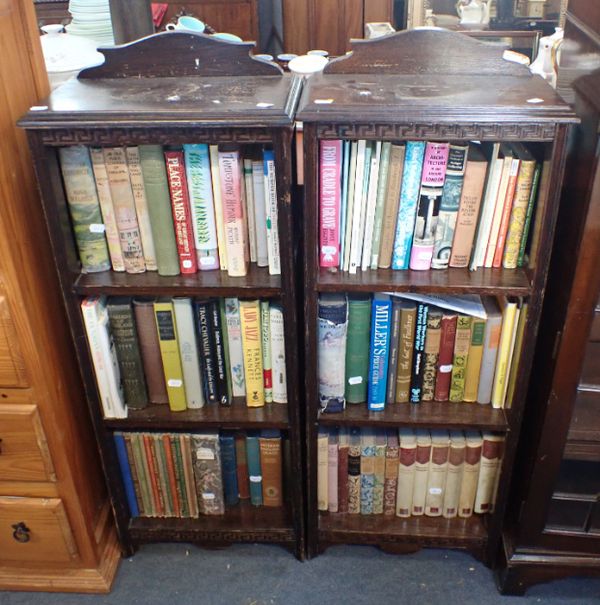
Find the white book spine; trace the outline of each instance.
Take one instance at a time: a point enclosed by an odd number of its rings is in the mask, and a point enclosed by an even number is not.
[[[252,175],[253,195],[255,218],[257,258],[257,265],[260,267],[265,267],[269,265],[267,240],[266,219],[265,184],[263,162],[256,160],[252,160]]]
[[[359,241],[360,234],[361,218],[363,211],[363,185],[365,169],[365,158],[366,140],[359,140],[357,150],[354,191],[354,197],[351,239],[349,265],[348,269],[351,274],[355,274],[357,270],[358,260],[362,246],[362,241]]]
[[[269,310],[270,316],[271,361],[272,367],[273,399],[274,403],[287,403],[287,385],[286,370],[285,351],[284,318],[282,309],[277,306],[271,305]]]
[[[352,230],[355,193],[355,182],[357,162],[357,151],[358,143],[354,140],[351,144],[351,153],[349,170],[348,183],[347,211],[346,214],[344,252],[343,263],[342,270],[347,272],[349,268],[350,251],[351,243]]]
[[[362,258],[361,269],[364,271],[370,267],[373,236],[374,223],[378,189],[381,149],[382,145],[380,141],[377,141],[374,154],[371,160],[369,178],[369,185],[367,197],[367,203],[365,219],[365,224],[364,243],[362,251]]]
[[[232,385],[233,397],[244,397],[246,392],[245,389],[245,382],[241,325],[239,305],[239,300],[236,298],[225,298],[225,314],[229,353],[229,368]]]
[[[256,226],[256,220],[254,204],[252,168],[252,161],[249,159],[243,159],[243,165],[244,183],[246,206],[246,215],[247,219],[250,261],[253,262],[257,262],[257,249]]]
[[[218,145],[210,145],[209,149],[214,206],[216,227],[220,269],[225,271],[228,269],[223,214],[220,179]]]
[[[264,151],[264,157],[265,197],[266,201],[266,216],[267,246],[269,266],[269,274],[274,275],[281,275],[280,254],[280,248],[278,224],[278,211],[274,156],[272,151]]]
[[[173,298],[173,303],[178,342],[185,387],[187,409],[198,409],[203,407],[205,403],[203,386],[198,354],[198,350],[191,298]]]

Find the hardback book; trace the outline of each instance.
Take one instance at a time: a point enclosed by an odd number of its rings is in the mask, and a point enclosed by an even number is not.
[[[467,315],[459,314],[457,319],[457,323],[452,366],[449,400],[452,402],[462,402],[464,397],[466,374],[466,370],[468,361],[471,337],[471,326],[473,318]]]
[[[181,446],[179,439],[179,434],[171,434],[164,435],[163,440],[165,443],[165,451],[172,464],[175,481],[175,486],[180,509],[180,516],[188,518],[192,516],[189,505],[185,483],[185,479]]]
[[[355,176],[355,190],[354,203],[353,226],[351,238],[351,247],[349,263],[349,272],[355,275],[361,264],[362,254],[364,243],[364,232],[368,199],[368,188],[371,169],[371,160],[373,151],[372,142],[359,141],[357,156],[357,168]]]
[[[441,337],[441,327],[443,312],[439,309],[435,308],[431,308],[428,313],[427,320],[427,328],[424,349],[424,363],[423,378],[421,398],[424,401],[431,401],[434,399],[436,378],[437,374]]]
[[[209,301],[209,311],[214,342],[216,378],[217,383],[218,401],[221,405],[231,405],[231,400],[229,389],[227,375],[225,343],[227,339],[222,322],[219,302],[216,298]]]
[[[154,304],[154,310],[162,362],[170,409],[174,412],[186,410],[187,405],[185,388],[177,335],[177,330],[173,302],[169,299],[158,299]]]
[[[271,353],[273,396],[273,402],[278,403],[287,403],[287,380],[286,367],[285,346],[284,319],[283,310],[280,304],[272,301],[269,306],[270,336]]]
[[[131,517],[136,517],[140,515],[132,475],[132,470],[133,464],[128,458],[123,433],[117,431],[113,434],[117,455],[118,461],[126,497]]]
[[[421,184],[421,180],[426,143],[422,141],[408,141],[406,146],[398,213],[392,259],[392,269],[408,269],[414,232],[417,207],[419,200]]]
[[[245,216],[247,220],[249,249],[250,261],[256,264],[257,260],[257,244],[256,221],[256,216],[254,204],[253,177],[252,168],[252,159],[244,157],[243,162],[244,190],[246,205],[245,212]]]
[[[242,337],[246,399],[246,404],[250,407],[262,407],[265,403],[261,343],[261,332],[259,300],[253,300],[249,301],[245,300],[239,302]]]
[[[203,380],[201,375],[193,308],[191,299],[184,297],[174,297],[173,304],[177,333],[177,337],[185,387],[187,409],[199,409],[205,405]]]
[[[219,401],[216,354],[215,347],[214,331],[212,323],[211,304],[209,300],[194,300],[194,309],[196,320],[198,336],[198,350],[200,362],[200,366],[203,378],[205,401],[209,403],[215,403]]]
[[[218,245],[209,154],[208,145],[204,144],[183,144],[186,175],[190,205],[192,224],[198,269],[203,270],[219,269]]]
[[[400,428],[398,432],[399,438],[399,456],[398,475],[396,505],[396,515],[400,517],[410,517],[412,512],[413,493],[417,447],[417,438],[414,429],[410,428]]]
[[[162,276],[179,275],[179,260],[173,222],[165,161],[161,145],[140,145],[138,149],[143,177],[155,251],[158,273]]]
[[[104,159],[107,173],[123,257],[126,273],[140,273],[146,271],[141,236],[137,217],[134,196],[127,161],[125,149],[121,147],[114,147],[110,148],[103,148]]]
[[[197,273],[197,259],[194,242],[190,207],[183,151],[175,150],[167,150],[165,154],[165,158],[173,217],[179,260],[181,274]]]
[[[409,401],[414,345],[416,318],[416,304],[412,301],[403,300],[400,317],[400,326],[398,356],[396,375],[396,386],[395,399],[396,403],[405,403]]]
[[[257,506],[261,506],[263,502],[262,474],[260,452],[259,436],[259,432],[255,431],[248,431],[246,438],[246,451],[249,477],[250,499],[252,505]]]
[[[160,471],[154,448],[154,443],[153,434],[143,433],[142,435],[145,458],[148,470],[147,475],[151,486],[154,506],[155,515],[161,517],[167,516],[167,504],[160,480]]]
[[[344,294],[323,294],[319,297],[318,312],[318,365],[319,387],[319,400],[321,409],[325,412],[339,412],[345,409],[345,364],[348,316],[348,302]]]
[[[196,432],[191,435],[192,452],[196,490],[198,495],[199,513],[207,515],[217,515],[225,513],[222,474],[221,455],[218,433],[206,432]]]
[[[237,479],[237,468],[235,439],[234,435],[230,433],[222,433],[219,437],[219,445],[221,453],[222,471],[223,482],[224,502],[226,506],[231,506],[236,505],[239,501],[239,495]]]
[[[174,505],[167,476],[166,461],[163,455],[162,446],[161,435],[155,433],[147,434],[149,453],[152,458],[152,462],[154,469],[154,476],[162,508],[162,516],[166,517],[170,517],[174,516]]]
[[[320,157],[319,170],[320,186],[319,190],[320,194],[319,201],[320,251],[319,255],[321,267],[339,267],[340,244],[341,182],[342,158],[342,140],[320,140]]]
[[[161,480],[164,490],[166,491],[169,504],[169,516],[180,517],[181,515],[174,472],[174,468],[171,466],[172,462],[170,455],[170,443],[165,441],[166,434],[154,434],[154,445],[159,461]]]
[[[58,148],[61,169],[67,200],[80,260],[84,272],[97,272],[109,270],[111,266],[103,222],[88,148],[84,146],[69,146]]]
[[[140,513],[147,517],[151,517],[155,516],[153,498],[150,485],[150,481],[147,472],[147,466],[145,463],[143,441],[139,433],[134,433],[126,432],[124,436],[127,446],[131,448],[135,470],[135,474],[138,478],[139,488],[141,496],[141,502],[138,497],[138,506]]]
[[[239,150],[219,150],[219,167],[224,234],[227,258],[227,270],[229,275],[233,277],[241,277],[246,275],[248,270],[246,251],[248,243],[247,238],[246,222],[244,216],[244,206],[241,193],[242,173]]]
[[[132,482],[137,511],[137,515],[142,516],[147,516],[145,507],[144,509],[145,502],[141,480],[135,461],[135,456],[131,433],[121,433],[115,432],[114,435],[120,434],[125,448],[129,470]],[[136,516],[133,511],[130,511],[132,517]]]
[[[246,190],[246,180],[244,170],[244,158],[240,158],[239,166],[240,170],[240,193],[242,202],[243,214],[243,232],[245,236],[245,241],[244,256],[246,265],[251,262],[256,262],[255,243],[251,242],[252,236],[255,236],[255,232],[251,235],[250,230],[248,213],[249,211],[249,202]],[[254,219],[252,221],[254,224]]]
[[[257,265],[260,267],[265,267],[269,265],[268,256],[267,236],[266,225],[265,187],[263,161],[254,159],[252,161],[252,176],[254,209],[255,213],[257,256]]]
[[[500,463],[502,458],[504,439],[504,435],[500,435],[489,432],[483,432],[483,440],[479,473],[475,501],[473,509],[475,513],[483,513],[490,512],[493,506],[494,489],[496,481],[496,476],[500,469]]]
[[[427,490],[425,502],[425,516],[442,516],[449,451],[449,444],[450,442],[448,430],[431,430],[431,455],[428,475]]]
[[[349,432],[347,427],[340,427],[338,438],[337,478],[338,494],[337,498],[338,504],[338,512],[343,513],[348,513],[348,479],[349,447]]]
[[[282,478],[282,439],[280,431],[276,429],[265,429],[260,432],[259,442],[262,477],[263,505],[269,507],[281,507],[283,503]]]
[[[455,518],[458,514],[459,500],[462,478],[465,456],[466,441],[462,431],[452,430],[450,433],[450,440],[444,494],[443,503],[443,516],[446,518]]]
[[[449,397],[454,349],[458,315],[452,312],[444,311],[441,321],[440,348],[439,347],[438,367],[435,386],[434,400],[438,401],[447,401]]]
[[[364,427],[361,431],[361,454],[360,469],[361,473],[360,478],[360,514],[373,514],[375,478],[375,459],[376,443],[375,430],[370,427]]]
[[[468,267],[471,256],[477,223],[485,184],[488,165],[486,158],[478,145],[470,145],[463,183],[452,244],[449,267]]]
[[[489,404],[491,401],[492,390],[502,326],[502,314],[495,298],[491,296],[485,296],[483,302],[487,316],[484,335],[483,350],[476,401],[481,404]]]
[[[468,402],[476,402],[483,355],[483,351],[486,323],[485,319],[473,317],[471,325],[470,340],[469,350],[466,369],[463,401]]]
[[[378,268],[390,268],[395,237],[400,197],[400,190],[402,182],[405,152],[405,145],[392,144],[390,152],[389,166],[382,221],[381,241],[378,256]],[[371,269],[377,269],[372,263]]]
[[[412,511],[412,516],[419,516],[424,515],[428,481],[432,444],[431,435],[428,429],[416,429],[416,436],[417,442],[416,447],[415,470],[413,490]]]
[[[516,330],[514,346],[512,351],[510,369],[504,407],[511,408],[513,402],[514,392],[518,375],[519,364],[521,355],[528,312],[528,303],[522,303],[518,315],[518,321]]]
[[[346,343],[345,372],[345,398],[348,403],[362,403],[367,401],[367,392],[369,365],[369,354],[371,319],[371,300],[369,295],[358,295],[348,296],[348,322]]]
[[[390,345],[392,310],[392,304],[390,296],[381,293],[377,293],[373,296],[372,303],[369,378],[367,399],[368,403],[368,409],[374,411],[385,409],[388,366]]]
[[[492,390],[491,402],[493,408],[500,408],[504,407],[504,402],[507,390],[511,359],[514,346],[516,330],[518,320],[519,302],[517,299],[510,297],[499,297],[499,301],[502,312],[502,326],[498,348],[498,352]]]
[[[242,432],[236,432],[235,437],[236,465],[236,470],[238,490],[238,494],[240,499],[246,500],[250,498],[249,473],[246,446],[246,434]]]
[[[431,263],[431,267],[435,269],[443,269],[448,267],[450,258],[456,223],[460,202],[467,161],[468,145],[450,144],[449,148],[445,179],[443,187],[437,224],[435,230],[433,255]]]
[[[398,352],[400,341],[400,321],[402,309],[402,299],[393,296],[392,301],[391,332],[390,337],[388,371],[386,391],[386,404],[391,404],[395,403],[396,393],[396,385],[398,361]]]
[[[260,301],[261,349],[262,353],[264,394],[266,403],[272,403],[273,399],[272,364],[271,353],[270,319],[269,306],[269,301]]]
[[[194,472],[192,459],[191,434],[180,434],[178,435],[182,457],[184,477],[185,479],[185,487],[190,514],[191,518],[197,518],[199,515],[199,510],[197,493],[195,487]]]
[[[225,298],[219,298],[215,301],[218,308],[223,352],[226,390],[229,404],[232,402],[233,394],[233,388],[231,380],[231,375],[229,369],[230,365],[229,346],[229,341],[227,329],[227,323],[225,305]]]
[[[106,307],[106,299],[102,297],[88,297],[82,301],[81,306],[88,343],[91,355],[99,394],[105,418],[127,418],[127,411],[121,386],[118,363],[113,341],[108,326],[109,322]]]
[[[512,150],[513,156],[509,174],[509,178],[501,216],[499,231],[492,263],[492,267],[499,268],[502,264],[502,262],[512,210],[514,203],[517,184],[521,161],[515,154],[514,150]]]
[[[229,354],[229,369],[231,380],[233,397],[242,397],[246,395],[245,386],[244,363],[239,300],[236,298],[225,298],[225,319],[227,330],[227,334]]]
[[[227,257],[227,250],[225,236],[224,220],[222,199],[219,160],[219,152],[218,145],[209,145],[209,152],[211,175],[215,222],[217,237],[217,243],[220,269],[224,271],[228,270]]]
[[[111,334],[113,338],[119,367],[122,387],[126,404],[133,409],[140,409],[146,407],[148,403],[148,397],[138,339],[130,297],[112,297],[108,299],[107,309]]]
[[[410,268],[414,270],[425,270],[430,269],[433,255],[435,236],[437,226],[449,152],[449,143],[442,143],[428,142],[426,147],[421,180],[421,187],[415,223],[415,227],[410,258]]]
[[[386,462],[386,456],[387,436],[384,429],[376,429],[375,436],[374,478],[373,489],[373,514],[382,514],[384,507],[385,466]]]
[[[465,431],[465,455],[461,485],[459,497],[458,516],[462,518],[472,517],[477,489],[482,449],[483,439],[480,431]]]
[[[281,275],[280,254],[280,248],[278,224],[278,205],[275,170],[275,160],[273,150],[265,149],[263,153],[265,188],[265,212],[269,274],[274,275]]]
[[[398,482],[399,454],[399,443],[397,430],[389,428],[386,432],[385,467],[384,479],[383,512],[384,515],[393,516],[396,512],[396,498]]]
[[[145,188],[144,180],[141,167],[140,159],[139,148],[135,146],[125,148],[127,165],[132,189],[136,213],[138,223],[146,269],[150,271],[157,271],[156,255]]]
[[[351,141],[343,141],[342,146],[341,186],[340,216],[339,219],[339,255],[338,268],[343,271],[343,265],[345,238],[345,232],[348,197],[348,184],[350,165],[350,157]]]
[[[327,429],[319,426],[317,440],[317,473],[318,477],[317,484],[317,494],[318,510],[327,511],[329,504],[328,482],[329,466],[329,433]]]
[[[520,242],[517,263],[517,267],[523,267],[525,263],[525,256],[531,223],[541,177],[542,168],[540,164],[537,164],[534,173],[531,191],[529,198],[525,219],[525,222]]]
[[[354,427],[350,428],[348,442],[348,514],[359,514],[361,501],[361,434],[360,429]]]
[[[328,504],[328,512],[338,512],[339,501],[338,500],[338,450],[339,440],[337,430],[333,429],[329,431],[328,440],[328,477],[327,482]]]
[[[498,493],[501,476],[501,470],[504,454],[505,443],[505,439],[503,435],[500,447],[500,451],[498,455],[498,464],[497,469],[495,474],[494,483],[492,490],[492,494],[489,508],[489,512],[494,512]]]
[[[113,270],[119,272],[125,271],[122,251],[116,221],[108,177],[102,148],[96,148],[92,147],[89,150],[96,187],[97,194],[100,206],[110,258]],[[61,168],[62,166],[62,154],[61,156]],[[66,193],[69,195],[68,188]]]
[[[346,186],[347,190],[345,202],[345,210],[343,226],[344,230],[339,234],[342,240],[340,252],[341,269],[345,272],[349,270],[352,230],[354,217],[355,197],[356,195],[355,186],[357,166],[357,161],[358,141],[351,141],[350,146],[348,173]]]
[[[360,230],[360,224],[362,208],[362,198],[363,180],[365,172],[365,164],[367,144],[365,140],[355,141],[352,147],[351,169],[349,176],[349,193],[346,223],[345,246],[343,271],[350,271],[350,267],[353,266],[353,271],[356,272],[356,259],[358,251],[358,241]]]
[[[377,200],[378,188],[380,173],[382,142],[376,140],[371,157],[371,162],[369,170],[369,183],[367,191],[363,241],[363,246],[361,252],[361,258],[360,267],[362,271],[366,270],[370,267],[373,232]]]
[[[427,320],[429,305],[422,303],[417,303],[414,344],[412,369],[411,372],[410,395],[410,402],[415,404],[421,402],[422,387],[424,372],[424,354],[427,326]]]
[[[391,146],[390,142],[382,142],[379,170],[379,176],[377,188],[376,200],[371,247],[371,256],[369,268],[376,270],[378,266],[382,232],[383,230],[383,218],[386,194],[387,193],[390,163]]]

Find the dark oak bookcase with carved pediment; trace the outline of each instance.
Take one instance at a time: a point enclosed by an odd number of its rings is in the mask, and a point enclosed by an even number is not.
[[[123,550],[130,554],[141,543],[157,541],[183,541],[218,547],[237,542],[265,542],[282,544],[302,559],[304,548],[304,519],[302,475],[299,399],[293,222],[291,202],[291,146],[293,119],[301,84],[275,64],[250,57],[253,43],[234,43],[191,32],[161,33],[123,46],[100,49],[106,58],[103,65],[83,71],[78,78],[63,85],[22,118],[19,125],[27,131],[41,193],[45,216],[87,397]],[[167,277],[151,272],[135,275],[111,272],[88,274],[82,272],[73,238],[57,153],[58,147],[78,144],[104,146],[151,144],[180,145],[185,143],[266,144],[275,149],[282,275],[269,275],[268,269],[252,265],[246,277],[231,278],[222,270]],[[200,409],[171,414],[167,406],[151,405],[142,410],[131,410],[127,419],[103,419],[80,309],[81,297],[90,295],[163,296],[274,298],[280,300],[284,311],[288,404],[268,404],[263,408],[251,408],[237,400],[230,406],[207,405]],[[283,508],[255,507],[246,502],[227,508],[224,516],[202,516],[197,519],[130,517],[112,437],[112,430],[187,431],[225,429],[261,429],[278,428],[287,435],[290,446],[289,483]]]
[[[296,119],[303,121],[305,160],[305,262],[304,289],[307,422],[307,546],[309,556],[314,556],[329,546],[342,543],[373,544],[391,552],[413,552],[423,547],[436,546],[464,549],[491,565],[498,543],[516,450],[537,332],[555,223],[569,127],[576,119],[572,111],[541,78],[531,76],[527,68],[504,60],[499,49],[454,32],[430,28],[399,33],[374,40],[352,42],[352,53],[330,62],[322,74],[312,76],[304,88]],[[525,142],[543,165],[544,177],[538,198],[528,266],[518,269],[451,269],[420,272],[384,270],[360,272],[354,275],[319,268],[319,141],[323,139],[411,140]],[[368,412],[365,404],[349,405],[339,414],[320,414],[318,401],[317,334],[318,295],[322,292],[391,292],[428,292],[452,294],[487,294],[525,297],[529,307],[512,408],[497,410],[479,404],[426,402],[388,405],[383,412]],[[320,425],[392,427],[407,426],[429,428],[493,430],[507,434],[496,508],[492,514],[467,518],[366,516],[324,512],[317,510],[317,432]]]

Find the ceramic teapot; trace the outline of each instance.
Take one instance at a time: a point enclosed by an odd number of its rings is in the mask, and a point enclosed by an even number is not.
[[[460,0],[455,7],[460,18],[460,25],[467,26],[485,26],[489,24],[490,18],[490,0]]]

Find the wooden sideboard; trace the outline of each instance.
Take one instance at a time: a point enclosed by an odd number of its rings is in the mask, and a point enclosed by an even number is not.
[[[15,125],[16,120],[49,91],[42,59],[33,4],[27,0],[5,0],[0,11],[0,116],[0,292],[0,589],[105,592],[109,590],[120,556],[111,512],[71,342],[51,254],[25,136]]]

